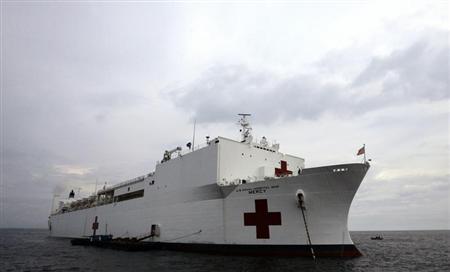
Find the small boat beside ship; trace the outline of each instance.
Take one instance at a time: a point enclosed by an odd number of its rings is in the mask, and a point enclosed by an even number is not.
[[[141,251],[163,249],[159,243],[155,243],[141,242],[144,240],[152,236],[150,235],[139,238],[135,237],[131,238],[115,238],[111,235],[97,235],[84,238],[77,238],[71,239],[71,244],[74,246],[89,246],[114,249],[129,251]]]

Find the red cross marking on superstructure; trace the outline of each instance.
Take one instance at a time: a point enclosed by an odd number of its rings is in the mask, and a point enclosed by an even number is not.
[[[275,168],[275,175],[278,177],[284,176],[292,174],[292,171],[288,170],[287,167],[287,162],[282,160],[280,161],[281,167],[279,168]]]
[[[270,239],[270,235],[269,226],[272,225],[281,225],[281,212],[268,212],[268,206],[267,199],[256,199],[255,202],[255,213],[244,213],[244,226],[256,226],[256,239]]]

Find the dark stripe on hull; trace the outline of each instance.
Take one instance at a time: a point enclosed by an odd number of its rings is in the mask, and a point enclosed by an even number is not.
[[[160,243],[161,249],[169,250],[186,251],[226,255],[239,255],[262,256],[311,256],[311,251],[309,245],[251,245],[207,244],[170,243]],[[362,256],[361,252],[352,244],[345,245],[313,245],[315,255],[319,257],[357,257]]]
[[[230,255],[265,256],[301,256],[312,257],[309,245],[252,245],[218,244],[173,243],[147,242],[105,241],[91,241],[88,239],[72,239],[72,245],[94,246],[98,247],[132,251],[163,250],[185,251],[211,254]],[[319,257],[358,257],[362,255],[358,249],[351,243],[346,245],[313,245],[315,255]]]

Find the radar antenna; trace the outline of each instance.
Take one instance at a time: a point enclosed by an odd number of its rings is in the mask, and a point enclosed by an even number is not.
[[[240,124],[242,128],[240,129],[242,140],[241,138],[241,142],[246,143],[251,143],[253,139],[253,137],[251,133],[252,129],[248,120],[247,121],[247,116],[251,116],[251,114],[245,113],[239,113],[238,115],[242,117],[239,120],[239,126]]]

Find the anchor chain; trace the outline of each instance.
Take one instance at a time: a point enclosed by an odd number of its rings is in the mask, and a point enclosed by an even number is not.
[[[306,207],[305,205],[304,196],[302,193],[298,193],[297,195],[298,199],[298,203],[301,210],[304,223],[310,249],[312,257],[315,262],[316,258],[312,244],[310,236],[306,219],[305,214]]]

